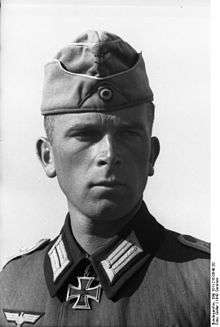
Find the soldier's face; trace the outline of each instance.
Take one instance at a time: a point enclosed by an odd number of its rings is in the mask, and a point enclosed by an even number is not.
[[[54,128],[52,149],[53,155],[54,165],[59,184],[67,199],[70,206],[75,208],[85,215],[94,219],[116,219],[130,212],[142,197],[151,166],[155,160],[158,153],[155,154],[154,144],[151,140],[151,125],[148,120],[146,104],[137,107],[110,113],[85,113],[63,114],[56,118]]]

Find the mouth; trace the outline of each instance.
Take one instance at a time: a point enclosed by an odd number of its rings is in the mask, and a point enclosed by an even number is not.
[[[111,188],[121,187],[125,185],[125,184],[117,180],[113,179],[109,180],[103,180],[93,183],[92,186],[97,186]]]

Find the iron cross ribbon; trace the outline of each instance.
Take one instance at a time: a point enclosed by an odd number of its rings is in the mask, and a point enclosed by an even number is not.
[[[90,287],[95,278],[93,277],[77,277],[78,282],[78,286],[77,287],[70,284],[69,285],[68,287],[66,301],[68,301],[75,298],[77,299],[73,306],[71,307],[74,309],[81,309],[90,310],[91,308],[89,303],[89,299],[95,300],[95,301],[99,303],[100,299],[101,291],[101,285],[99,284],[94,287]]]
[[[35,322],[45,313],[36,313],[24,311],[19,311],[3,309],[4,314],[8,322],[12,322],[15,323],[17,327],[21,327],[24,323],[33,324],[37,323]]]

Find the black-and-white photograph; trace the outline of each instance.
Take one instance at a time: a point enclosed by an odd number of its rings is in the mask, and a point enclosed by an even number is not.
[[[210,0],[170,0],[108,1],[48,0],[44,1],[6,0],[2,2],[1,71],[1,145],[0,292],[0,326],[79,327],[206,327],[210,326],[210,167],[211,161],[210,150]]]

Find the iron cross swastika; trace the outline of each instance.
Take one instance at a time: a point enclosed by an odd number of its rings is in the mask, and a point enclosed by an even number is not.
[[[70,284],[69,285],[68,287],[66,301],[69,301],[76,298],[77,299],[75,303],[72,308],[75,309],[81,309],[90,310],[91,308],[89,303],[89,299],[94,300],[99,303],[100,299],[101,291],[101,285],[99,284],[94,287],[90,287],[95,278],[93,277],[77,277],[78,282],[78,286],[77,287]]]

